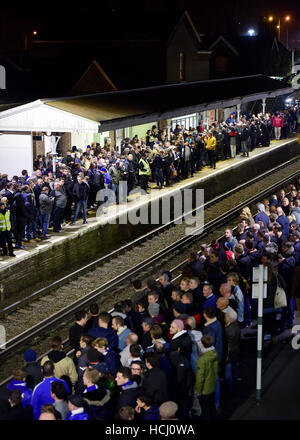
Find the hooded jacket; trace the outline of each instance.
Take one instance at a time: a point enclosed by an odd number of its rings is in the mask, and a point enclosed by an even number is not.
[[[84,400],[88,406],[87,412],[90,420],[106,420],[107,411],[110,400],[110,391],[103,388],[99,388],[95,385],[88,388],[83,392],[82,396]]]
[[[56,377],[60,379],[61,377],[65,375],[69,377],[73,386],[77,382],[78,376],[73,360],[67,356],[64,352],[56,350],[52,350],[48,355],[43,357],[41,361],[42,366],[46,361],[50,360],[54,362],[55,368],[55,373]]]
[[[295,218],[297,223],[300,224],[300,207],[296,207],[292,209],[291,214],[292,216],[293,214]]]
[[[196,380],[195,387],[198,395],[208,395],[214,393],[216,389],[217,384],[218,370],[218,355],[214,347],[210,347],[210,348],[205,350],[205,351],[200,357],[197,363]]]
[[[188,359],[190,359],[190,356],[192,352],[192,341],[186,330],[183,330],[177,334],[174,335],[170,343],[170,352],[174,351],[178,351],[178,348],[180,348],[180,353]]]
[[[261,203],[259,203],[255,206],[257,207],[259,212],[254,218],[255,223],[257,223],[260,221],[262,221],[265,227],[267,227],[269,223],[269,218],[267,214],[265,212],[265,206]]]

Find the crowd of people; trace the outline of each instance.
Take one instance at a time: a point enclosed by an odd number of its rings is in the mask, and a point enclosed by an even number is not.
[[[247,157],[250,151],[260,146],[270,146],[270,139],[284,139],[299,127],[297,109],[290,108],[284,111],[273,114],[241,115],[238,122],[233,112],[224,123],[215,122],[205,129],[201,121],[197,127],[188,129],[177,124],[168,137],[167,130],[158,130],[155,125],[140,140],[137,135],[131,139],[127,138],[122,141],[119,154],[109,139],[102,148],[97,142],[87,146],[85,151],[75,146],[63,157],[58,150],[55,177],[53,173],[53,164],[50,152],[44,157],[39,154],[34,162],[34,172],[30,177],[25,169],[21,177],[13,176],[10,180],[4,172],[0,178],[0,238],[3,256],[15,256],[14,249],[25,249],[27,242],[46,240],[50,237],[49,232],[50,221],[54,233],[60,233],[66,224],[74,225],[79,217],[87,224],[87,209],[96,209],[103,202],[104,213],[110,203],[124,203],[132,190],[138,186],[147,193],[149,192],[149,181],[156,182],[159,189],[169,186],[172,182],[191,177],[206,165],[216,168],[216,160],[226,160],[240,155]],[[100,201],[96,199],[100,189],[115,195],[113,199],[107,195]]]
[[[238,392],[237,382],[241,355],[241,332],[247,338],[247,328],[255,325],[257,318],[257,300],[251,296],[253,268],[261,264],[268,268],[267,295],[263,307],[263,331],[265,344],[274,344],[278,335],[300,321],[300,177],[290,187],[287,194],[282,190],[257,204],[257,213],[253,214],[247,206],[242,210],[236,230],[226,229],[223,240],[214,239],[211,243],[201,244],[201,252],[192,252],[183,270],[179,284],[173,284],[171,272],[162,271],[158,280],[150,277],[143,286],[141,279],[132,279],[132,290],[127,300],[118,301],[110,313],[99,309],[98,303],[91,304],[88,310],[81,310],[76,313],[74,324],[69,328],[69,341],[74,353],[68,356],[63,349],[62,339],[59,334],[52,338],[48,354],[38,362],[36,352],[30,348],[24,352],[24,366],[13,370],[11,382],[0,390],[0,419],[59,420],[187,420],[195,419],[214,420],[218,418],[218,407]]]

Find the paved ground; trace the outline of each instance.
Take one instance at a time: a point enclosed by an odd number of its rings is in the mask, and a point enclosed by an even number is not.
[[[231,398],[223,398],[221,402],[221,409],[219,415],[219,420],[300,420],[300,350],[294,350],[291,345],[291,331],[287,330],[285,333],[277,337],[277,341],[275,345],[271,346],[269,342],[264,342],[263,359],[262,396],[260,404],[257,404],[255,391],[256,387],[256,330],[249,330],[254,336],[249,338],[242,337],[241,345],[244,360],[240,365],[238,371],[239,380],[237,384],[235,396]],[[242,334],[249,333],[247,328]]]

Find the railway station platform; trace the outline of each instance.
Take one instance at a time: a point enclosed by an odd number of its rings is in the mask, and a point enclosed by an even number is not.
[[[97,216],[95,211],[89,211],[87,225],[82,225],[82,221],[78,220],[76,225],[66,225],[61,233],[54,233],[49,229],[50,238],[39,242],[25,243],[26,249],[22,250],[15,250],[16,258],[0,257],[0,281],[1,305],[5,305],[7,298],[13,298],[17,300],[21,292],[27,293],[65,275],[70,272],[108,253],[159,226],[158,224],[133,224],[129,222],[121,224],[120,219],[131,212],[137,213],[142,207],[171,196],[179,190],[200,188],[204,189],[205,201],[211,200],[215,197],[226,192],[264,172],[299,155],[300,147],[295,136],[285,140],[277,141],[272,141],[270,146],[257,148],[250,153],[250,157],[239,157],[217,162],[216,170],[206,167],[189,178],[160,190],[152,182],[150,194],[142,197],[140,192],[129,196],[127,204],[113,205],[108,207],[105,212]]]

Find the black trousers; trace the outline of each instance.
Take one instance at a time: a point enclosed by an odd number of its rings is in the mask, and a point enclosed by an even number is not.
[[[216,151],[212,150],[207,150],[209,160],[210,164],[213,168],[216,168]]]
[[[61,225],[63,222],[65,208],[55,207],[53,210],[53,227],[54,231],[58,231],[61,230]]]
[[[140,178],[140,183],[141,189],[145,191],[146,192],[147,192],[148,182],[149,176],[145,175],[141,175],[139,176]]]
[[[12,236],[11,231],[1,231],[0,234],[0,243],[3,251],[3,255],[7,255],[7,246],[8,248],[9,255],[13,254]]]
[[[22,244],[22,240],[25,234],[25,229],[26,219],[25,219],[21,217],[20,218],[16,217],[15,230],[15,234],[16,244],[17,246],[21,246]]]
[[[211,393],[213,394],[203,395],[199,396],[199,401],[201,408],[202,412],[201,417],[204,420],[215,420],[217,419],[217,415],[215,403],[215,393]]]

